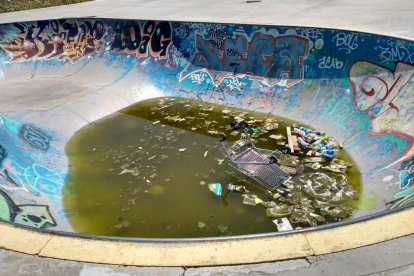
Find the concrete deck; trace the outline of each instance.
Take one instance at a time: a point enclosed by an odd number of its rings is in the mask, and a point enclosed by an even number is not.
[[[53,275],[71,275],[94,276],[109,275],[113,276],[142,275],[166,275],[170,276],[193,275],[317,275],[339,275],[343,276],[350,275],[414,275],[414,263],[412,251],[414,244],[414,235],[343,252],[276,262],[247,265],[206,267],[148,267],[107,265],[61,260],[30,255],[0,249],[0,267],[1,275],[7,276],[22,275],[42,276]]]

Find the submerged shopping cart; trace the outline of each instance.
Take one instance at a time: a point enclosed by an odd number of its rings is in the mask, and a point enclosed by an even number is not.
[[[231,147],[227,147],[226,144],[227,136],[224,134],[220,134],[220,140],[221,150],[229,160],[229,165],[242,174],[253,180],[270,191],[274,191],[279,186],[285,183],[291,178],[289,174],[282,169],[277,164],[277,157],[283,153],[275,149],[274,151],[258,148],[252,142],[248,133],[248,124],[245,122],[241,122],[240,127],[245,131],[241,139],[233,143]]]

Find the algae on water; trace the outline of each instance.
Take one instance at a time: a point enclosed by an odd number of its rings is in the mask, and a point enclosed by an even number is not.
[[[287,141],[286,127],[296,122],[270,115],[180,98],[159,98],[144,101],[112,114],[81,129],[70,140],[66,148],[70,167],[64,188],[63,199],[64,208],[71,214],[68,219],[75,231],[87,234],[152,238],[179,238],[236,235],[274,232],[278,229],[290,229],[286,224],[287,220],[296,228],[314,226],[350,218],[355,212],[361,190],[361,182],[358,169],[346,152],[341,151],[337,159],[327,162],[324,158],[301,155],[284,155],[279,161],[281,165],[295,173],[287,183],[272,193],[262,189],[230,168],[219,148],[219,133],[226,133],[229,144],[241,138],[242,131],[227,127],[233,122],[242,119],[248,121],[251,127],[250,135],[257,147],[283,150]],[[209,190],[210,184],[221,184],[220,196]]]

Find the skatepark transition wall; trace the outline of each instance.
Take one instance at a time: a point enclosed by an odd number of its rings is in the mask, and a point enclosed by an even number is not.
[[[363,192],[359,211],[355,214],[355,218],[366,218],[412,206],[414,198],[414,42],[402,39],[353,31],[300,27],[105,19],[85,18],[13,23],[0,25],[0,218],[11,223],[48,231],[73,232],[67,218],[70,214],[62,206],[62,189],[68,169],[68,162],[64,149],[71,136],[82,127],[115,111],[142,100],[162,96],[184,97],[273,114],[303,122],[333,135],[353,157],[360,169],[363,182]]]

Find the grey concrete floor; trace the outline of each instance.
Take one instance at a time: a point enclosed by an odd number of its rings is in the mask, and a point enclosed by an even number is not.
[[[8,276],[21,275],[72,275],[93,276],[107,275],[116,276],[141,275],[248,275],[342,275],[414,275],[414,235],[405,237],[369,246],[337,253],[323,255],[277,262],[244,265],[209,267],[140,267],[94,264],[45,258],[4,250],[0,250],[0,275]]]
[[[414,1],[410,0],[387,1],[373,0],[360,1],[356,0],[299,0],[295,1],[281,0],[264,0],[260,2],[248,4],[243,0],[151,0],[99,0],[80,4],[4,14],[0,14],[0,23],[70,17],[93,17],[187,21],[268,24],[308,26],[358,30],[414,39],[414,28],[412,22],[414,15]],[[0,249],[0,275],[156,275],[328,275],[414,275],[414,235],[401,238],[369,246],[337,253],[285,261],[247,265],[191,268],[175,267],[135,267],[94,264],[43,258]]]

